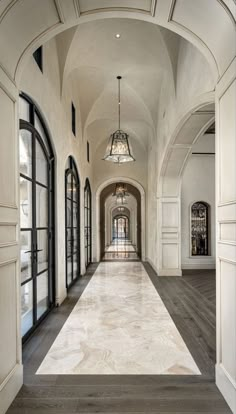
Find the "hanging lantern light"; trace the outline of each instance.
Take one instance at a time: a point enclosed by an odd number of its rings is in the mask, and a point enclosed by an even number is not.
[[[120,212],[124,212],[125,208],[123,207],[118,207],[118,211]]]
[[[115,188],[115,190],[113,194],[111,195],[113,196],[117,196],[121,195],[125,196],[129,196],[129,192],[128,194],[127,188],[125,183],[116,183]]]
[[[120,164],[127,162],[136,161],[132,155],[132,151],[128,139],[128,134],[121,130],[120,125],[120,108],[121,104],[120,95],[120,81],[122,78],[121,76],[117,76],[118,82],[118,129],[110,136],[109,140],[103,160],[109,161]]]
[[[126,196],[119,194],[121,195],[117,195],[116,202],[117,204],[122,205],[127,204]]]

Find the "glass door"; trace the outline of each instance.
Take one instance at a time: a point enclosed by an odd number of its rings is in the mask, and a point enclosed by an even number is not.
[[[23,105],[28,104],[31,118],[26,121],[21,119],[20,124],[19,143],[20,165],[20,212],[21,234],[21,298],[22,336],[24,340],[40,322],[54,304],[54,271],[53,256],[54,252],[53,245],[53,172],[53,159],[44,142],[46,135],[42,138],[40,134],[34,125],[36,114],[34,105],[26,100]],[[43,126],[40,121],[40,125],[43,132]]]
[[[80,221],[79,216],[80,208],[80,187],[79,178],[76,166],[72,157],[69,157],[68,162],[68,167],[66,171],[65,177],[66,207],[65,205],[66,217],[66,285],[68,289],[73,283],[80,275]]]
[[[91,259],[92,252],[92,248],[91,237],[92,239],[91,228],[91,189],[90,184],[88,179],[86,179],[86,181],[84,193],[84,230],[85,256],[85,263],[86,269],[91,262],[92,258]]]

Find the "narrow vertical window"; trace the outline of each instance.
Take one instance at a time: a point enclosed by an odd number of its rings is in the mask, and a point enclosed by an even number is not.
[[[72,101],[71,111],[72,119],[72,131],[75,136],[76,134],[76,110],[74,105]]]
[[[208,225],[209,207],[206,203],[202,202],[197,202],[192,205],[191,212],[191,234],[192,248],[191,248],[193,256],[204,256],[208,255]]]
[[[90,148],[88,140],[87,142],[87,161],[89,164],[90,160]]]
[[[41,45],[33,54],[34,59],[38,66],[42,73],[43,71],[43,48]]]

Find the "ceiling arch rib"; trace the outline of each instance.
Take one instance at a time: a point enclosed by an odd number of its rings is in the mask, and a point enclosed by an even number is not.
[[[223,74],[235,56],[235,43],[231,40],[235,38],[235,17],[236,5],[233,0],[212,0],[211,2],[190,0],[158,0],[153,15],[138,12],[134,9],[132,12],[122,11],[120,7],[124,0],[109,0],[110,11],[106,12],[100,8],[99,12],[86,15],[81,15],[79,10],[80,4],[78,0],[44,0],[40,1],[36,0],[23,0],[19,1],[13,0],[5,0],[1,2],[0,15],[0,45],[1,67],[8,78],[13,81],[19,82],[20,76],[28,57],[39,45],[44,43],[54,36],[73,26],[86,22],[103,18],[118,17],[149,21],[169,29],[187,39],[198,48],[206,57],[211,66],[215,79]],[[97,0],[92,4],[100,4],[102,0]],[[194,16],[194,24],[191,23]],[[21,29],[21,36],[18,35]],[[225,46],[227,44],[227,52]]]

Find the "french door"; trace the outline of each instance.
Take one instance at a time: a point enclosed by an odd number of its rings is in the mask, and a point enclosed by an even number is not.
[[[68,157],[68,167],[65,174],[65,191],[66,197],[65,202],[66,220],[66,285],[68,289],[80,275],[80,183],[78,174],[76,166],[74,161],[72,157]]]
[[[54,227],[53,212],[54,208],[53,195],[53,159],[44,129],[43,125],[36,111],[35,106],[26,100],[25,105],[28,104],[29,115],[29,119],[20,121],[19,145],[20,163],[20,206],[21,240],[21,313],[22,322],[21,324],[23,341],[30,334],[52,307],[54,304]]]
[[[92,219],[91,214],[91,189],[90,184],[88,179],[86,179],[86,182],[84,192],[84,233],[85,253],[85,263],[86,269],[91,262],[92,258],[92,240],[91,242],[92,236],[92,228],[91,223]]]

